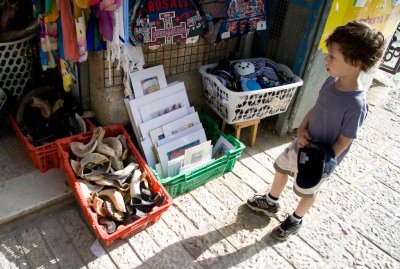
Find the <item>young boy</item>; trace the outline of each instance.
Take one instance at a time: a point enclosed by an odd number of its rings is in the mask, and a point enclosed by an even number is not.
[[[270,191],[267,195],[256,195],[248,200],[247,204],[251,209],[262,212],[271,217],[275,217],[280,208],[278,200],[287,183],[289,174],[295,178],[293,189],[296,194],[301,197],[296,209],[293,214],[288,216],[281,224],[272,230],[271,237],[280,240],[284,240],[292,234],[297,233],[302,224],[302,218],[308,211],[314,203],[317,191],[321,185],[333,171],[335,165],[340,163],[349,150],[353,139],[357,138],[357,133],[367,115],[368,109],[365,94],[360,81],[360,74],[369,70],[379,61],[383,54],[384,48],[384,36],[363,22],[353,21],[337,28],[325,41],[329,52],[325,59],[326,68],[330,75],[322,86],[316,103],[307,114],[298,128],[297,133],[297,139],[287,147],[274,163],[275,175]],[[306,166],[309,159],[313,168],[309,169],[310,165]],[[320,155],[321,149],[324,154]],[[319,157],[321,161],[315,160]],[[328,167],[330,171],[326,171]]]

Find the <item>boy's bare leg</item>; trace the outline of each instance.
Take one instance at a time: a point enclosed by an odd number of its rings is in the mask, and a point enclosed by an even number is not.
[[[304,198],[303,196],[299,202],[297,207],[295,211],[295,214],[300,217],[303,217],[308,211],[312,206],[314,202],[316,197],[308,198]]]
[[[286,185],[288,180],[288,176],[287,174],[283,174],[277,171],[275,173],[274,179],[272,184],[271,189],[269,193],[274,197],[279,198]]]

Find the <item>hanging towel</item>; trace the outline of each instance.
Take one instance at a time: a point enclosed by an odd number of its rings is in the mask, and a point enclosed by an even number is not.
[[[78,49],[75,25],[72,13],[71,4],[70,0],[60,0],[60,11],[61,15],[62,31],[63,43],[64,47],[65,59],[69,60],[78,61],[79,59],[79,53]]]

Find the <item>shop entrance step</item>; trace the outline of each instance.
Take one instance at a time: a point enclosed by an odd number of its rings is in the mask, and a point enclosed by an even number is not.
[[[45,174],[37,170],[1,182],[0,189],[0,225],[10,222],[33,212],[45,209],[58,203],[60,203],[72,197],[72,192],[67,184],[64,172],[61,169],[56,168],[48,170]]]

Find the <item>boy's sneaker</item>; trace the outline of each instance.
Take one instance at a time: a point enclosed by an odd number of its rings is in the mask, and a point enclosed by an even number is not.
[[[278,203],[275,204],[271,204],[267,202],[267,195],[254,195],[253,197],[247,200],[247,205],[253,210],[262,212],[268,216],[271,217],[276,217],[280,207]]]
[[[290,235],[295,234],[296,234],[301,227],[302,225],[302,219],[298,224],[297,222],[292,220],[290,215],[288,215],[286,219],[279,225],[272,230],[270,234],[271,237],[278,240],[286,240]]]

